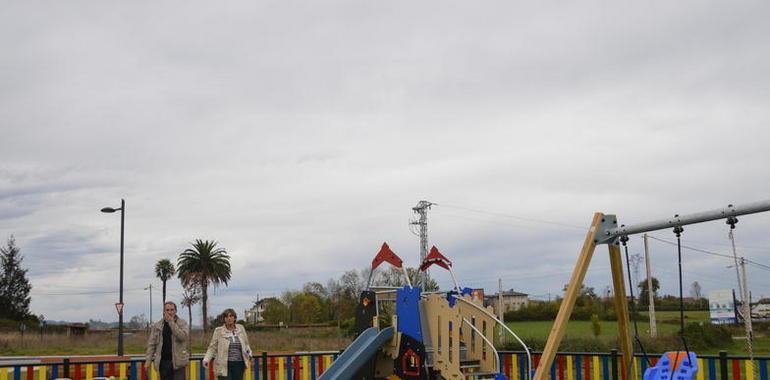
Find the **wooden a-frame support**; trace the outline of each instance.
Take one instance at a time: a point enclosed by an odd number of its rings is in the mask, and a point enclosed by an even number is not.
[[[549,375],[551,366],[564,334],[582,285],[592,257],[596,247],[596,235],[599,228],[604,219],[604,214],[596,212],[580,253],[578,260],[569,283],[553,326],[549,335],[535,375],[534,380],[546,380]],[[624,279],[620,249],[616,243],[608,243],[613,284],[615,308],[618,322],[619,339],[625,376],[620,378],[632,380],[637,380],[636,371],[632,371],[633,347],[629,328],[630,324],[627,299],[625,293]]]

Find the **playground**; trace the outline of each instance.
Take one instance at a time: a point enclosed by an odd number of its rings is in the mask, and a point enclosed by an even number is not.
[[[733,233],[739,216],[770,210],[770,201],[713,210],[628,226],[618,223],[617,216],[595,213],[554,321],[526,321],[505,323],[471,289],[458,283],[451,260],[434,245],[420,263],[419,272],[425,274],[430,267],[446,270],[452,278],[452,288],[442,291],[424,291],[423,284],[427,276],[419,276],[413,285],[401,258],[384,242],[372,261],[366,288],[360,293],[355,313],[355,333],[352,341],[333,328],[322,330],[299,330],[255,333],[256,351],[247,379],[392,380],[458,380],[462,379],[577,380],[604,379],[621,380],[713,380],[768,379],[768,358],[761,356],[769,346],[763,333],[754,334],[750,318],[744,318],[745,340],[730,341],[740,330],[717,327],[728,340],[717,345],[704,338],[706,326],[710,326],[708,313],[701,311],[686,312],[683,304],[681,238],[685,226],[717,220],[726,220],[734,248]],[[629,315],[637,315],[633,283],[626,276],[630,271],[627,244],[629,236],[659,229],[672,229],[677,239],[679,286],[679,312],[659,312],[659,339],[646,339],[649,324]],[[73,378],[77,380],[114,376],[122,378],[157,380],[157,373],[144,367],[144,361],[129,357],[106,361],[67,357],[33,359],[25,365],[11,362],[0,365],[0,380]],[[614,310],[617,321],[569,321],[595,250],[600,244],[608,247],[613,285]],[[375,286],[372,282],[374,272],[384,263],[403,272],[404,286]],[[195,355],[187,371],[190,380],[212,378],[213,374],[203,369]],[[570,345],[575,341],[592,341],[597,345],[589,353]],[[141,351],[143,336],[129,337],[129,352]],[[205,337],[193,338],[192,352],[202,352]],[[748,302],[742,302],[739,313],[749,315]],[[65,350],[62,346],[48,344],[55,354]],[[748,299],[747,288],[743,283],[740,300]],[[13,347],[13,337],[0,344]],[[393,305],[384,315],[383,303]],[[732,349],[735,356],[727,356],[726,348]]]

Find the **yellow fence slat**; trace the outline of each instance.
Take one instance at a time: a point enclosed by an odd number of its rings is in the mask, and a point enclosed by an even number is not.
[[[639,375],[641,373],[640,366],[639,358],[634,357],[633,359],[633,363],[632,363],[634,374],[638,375],[636,376],[637,379],[641,379],[642,376]]]
[[[600,357],[598,356],[593,356],[592,359],[592,374],[593,379],[598,380],[602,379],[601,376],[602,371],[601,368]]]
[[[285,358],[281,357],[279,357],[277,361],[278,363],[278,370],[277,372],[278,380],[286,380]]]
[[[94,376],[94,366],[93,364],[90,364],[86,365],[86,371],[85,369],[86,374],[86,376],[85,374],[87,380],[91,380]]]
[[[310,378],[310,366],[309,359],[307,356],[303,356],[305,357],[302,357],[302,380],[309,380]]]
[[[198,361],[194,360],[191,360],[189,364],[189,380],[197,380],[198,365]]]
[[[325,355],[323,361],[324,359],[324,368],[327,369],[331,366],[333,356],[331,355]]]
[[[745,362],[746,380],[754,380],[754,368],[753,370],[754,365],[752,361],[750,360],[746,360]]]
[[[566,355],[567,376],[567,380],[574,380],[574,360],[572,356],[568,355],[567,357]]]
[[[47,366],[43,365],[42,365],[38,367],[38,379],[41,380],[47,380],[47,373],[46,375]]]
[[[515,354],[512,355],[511,364],[511,380],[516,380],[519,378],[518,367],[518,356]]]
[[[252,375],[253,369],[251,366],[251,364],[250,364],[246,367],[243,378],[245,380],[252,380]]]
[[[151,373],[150,378],[152,380],[159,380],[159,376],[153,365],[152,367],[152,365],[151,364],[150,369],[151,367],[150,372]]]
[[[127,379],[127,364],[125,363],[120,363],[119,366],[119,375],[120,379]]]
[[[696,376],[696,380],[705,380],[705,373],[706,369],[705,364],[703,359],[697,359],[697,363],[698,369]]]

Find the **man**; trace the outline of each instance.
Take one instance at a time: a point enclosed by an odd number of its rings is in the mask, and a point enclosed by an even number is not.
[[[187,350],[188,332],[187,327],[187,323],[183,320],[177,317],[177,308],[174,302],[169,301],[164,304],[163,320],[157,322],[152,325],[147,347],[146,356],[146,367],[149,372],[150,364],[158,371],[161,380],[184,380],[186,367],[189,361],[189,354]]]

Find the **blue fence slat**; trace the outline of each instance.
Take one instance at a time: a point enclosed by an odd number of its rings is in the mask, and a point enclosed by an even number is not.
[[[206,380],[207,378],[206,368],[202,365],[202,359],[201,362],[199,364],[199,380]]]
[[[716,359],[710,358],[711,359],[707,359],[708,375],[709,380],[716,380],[717,376],[716,363]]]
[[[316,372],[317,368],[316,367],[317,357],[312,355],[311,355],[309,359],[310,363],[310,372],[311,380],[316,380],[317,376]]]
[[[292,357],[290,356],[286,356],[286,373],[287,379],[293,379],[292,372],[293,368],[292,364]]]
[[[761,359],[763,360],[759,360],[760,372],[760,380],[768,380],[767,360]]]
[[[102,377],[104,377],[104,365],[103,363],[99,363],[97,366],[97,376]]]
[[[137,366],[137,362],[133,361],[130,364],[130,380],[139,380],[138,375]]]
[[[576,376],[576,380],[582,380],[583,371],[582,370],[582,356],[578,355],[573,358],[575,358],[574,363]]]
[[[527,356],[523,354],[521,355],[517,355],[516,357],[519,362],[519,379],[526,379],[526,370],[528,363],[526,357]]]
[[[556,379],[557,379],[556,371],[557,367],[558,356],[559,355],[555,356],[550,369],[550,378],[555,380]]]
[[[14,380],[20,380],[21,378],[21,367],[19,366],[15,366],[14,369]]]
[[[602,380],[610,380],[609,365],[609,357],[605,356],[601,356],[602,368]]]

